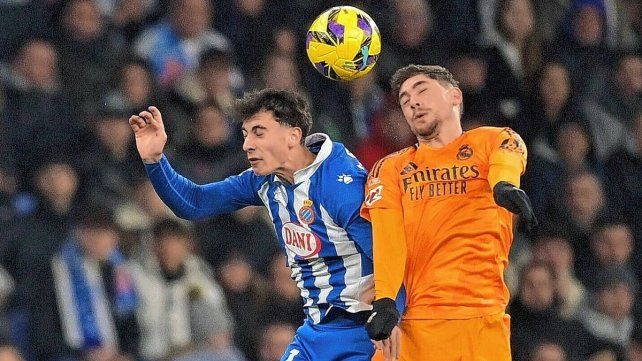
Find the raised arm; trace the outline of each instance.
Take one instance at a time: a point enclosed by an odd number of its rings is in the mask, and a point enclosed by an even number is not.
[[[237,176],[229,177],[222,181],[204,185],[198,185],[177,173],[163,154],[163,149],[167,139],[160,111],[155,107],[149,107],[149,111],[145,111],[130,117],[129,122],[134,132],[138,151],[144,163],[149,178],[159,196],[177,216],[186,219],[194,220],[234,211],[249,205],[262,205],[261,201],[256,192],[257,180],[249,170]]]

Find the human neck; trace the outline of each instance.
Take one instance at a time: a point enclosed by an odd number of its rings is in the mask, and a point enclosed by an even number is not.
[[[286,161],[274,172],[281,180],[290,184],[294,184],[294,173],[299,170],[303,169],[313,163],[317,156],[306,147],[302,146],[296,148],[296,150],[291,153]]]
[[[451,120],[449,121],[445,121],[441,123],[433,136],[426,137],[418,136],[417,138],[420,144],[426,145],[432,148],[441,148],[447,145],[462,135],[463,131],[459,120]]]

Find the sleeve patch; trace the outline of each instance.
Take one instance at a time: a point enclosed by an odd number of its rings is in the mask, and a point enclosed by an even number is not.
[[[371,207],[373,204],[382,199],[382,195],[383,185],[380,185],[370,190],[365,198],[364,202],[367,207]]]
[[[508,134],[508,137],[502,141],[499,147],[500,149],[521,154],[525,154],[525,146],[521,138],[518,134],[511,130],[507,130]]]

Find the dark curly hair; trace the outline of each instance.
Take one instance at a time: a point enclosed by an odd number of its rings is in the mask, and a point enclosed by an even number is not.
[[[301,142],[303,143],[305,138],[309,133],[312,126],[312,119],[307,101],[297,93],[286,90],[279,90],[268,88],[257,91],[247,93],[240,99],[236,100],[234,107],[235,111],[241,120],[245,120],[262,111],[268,111],[272,112],[280,124],[300,128],[302,132],[302,137]]]

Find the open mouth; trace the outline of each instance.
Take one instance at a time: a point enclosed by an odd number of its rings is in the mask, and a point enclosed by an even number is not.
[[[417,120],[423,117],[427,114],[429,113],[426,112],[423,112],[415,114],[414,118],[413,119],[413,120]]]

